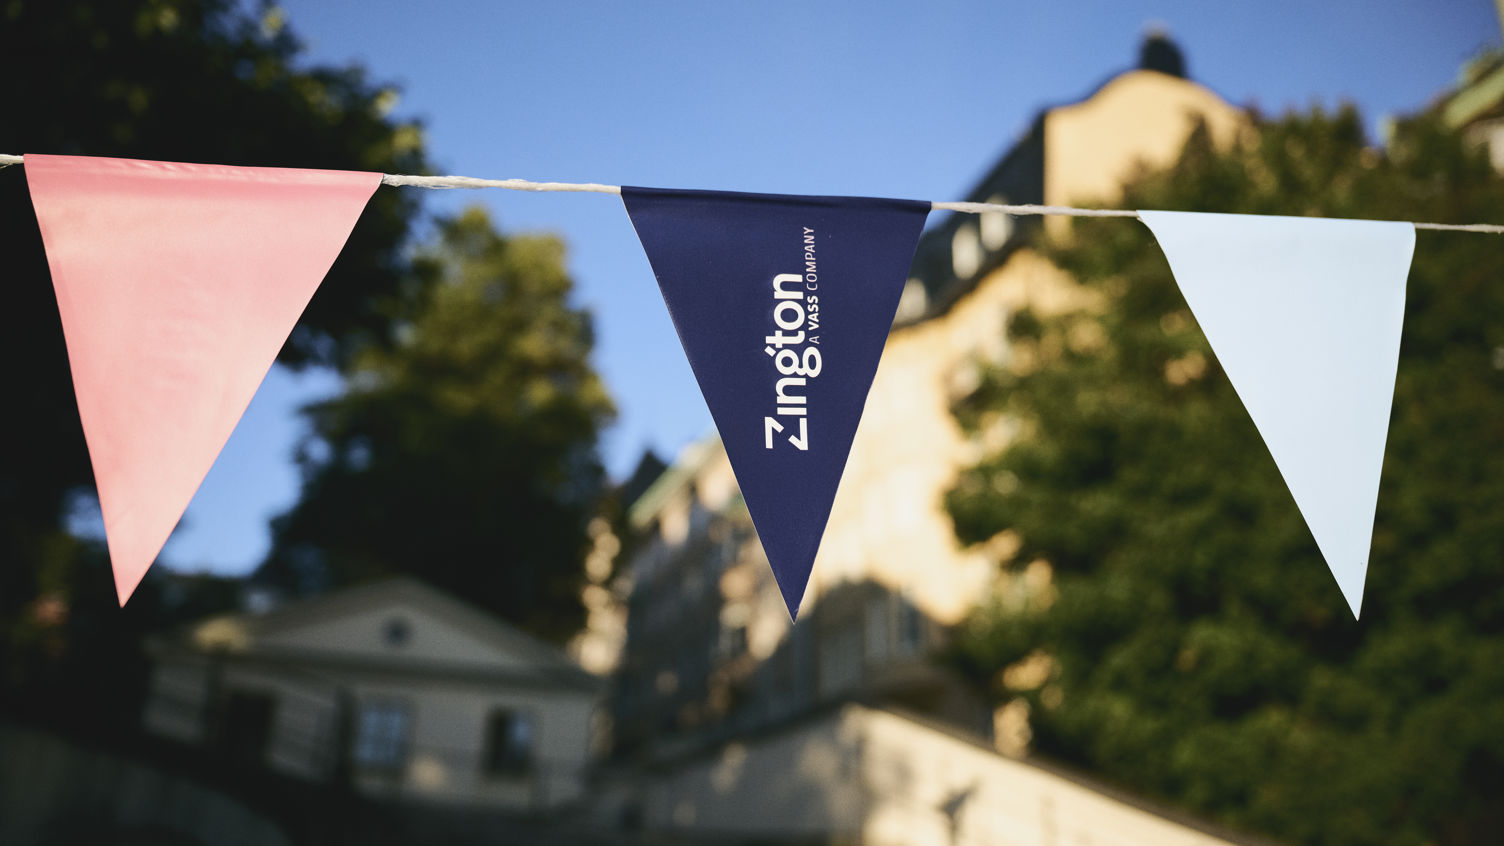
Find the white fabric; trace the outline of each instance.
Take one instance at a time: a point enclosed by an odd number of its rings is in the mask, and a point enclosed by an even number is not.
[[[1139,214],[1158,240],[1187,302],[1267,445],[1355,617],[1360,612],[1404,317],[1405,287],[1414,246],[1414,228],[1410,223],[1144,211]]]

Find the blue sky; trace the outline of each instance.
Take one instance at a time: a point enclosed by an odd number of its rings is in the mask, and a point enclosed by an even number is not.
[[[401,89],[396,115],[423,120],[430,155],[442,172],[488,177],[797,193],[893,196],[929,200],[958,200],[1045,106],[1077,100],[1114,73],[1132,66],[1146,26],[1164,25],[1186,52],[1191,76],[1226,99],[1270,113],[1353,100],[1374,127],[1383,115],[1416,110],[1454,82],[1464,61],[1500,41],[1500,27],[1490,0],[1287,0],[1241,4],[1194,2],[930,2],[896,12],[872,2],[550,2],[526,5],[479,2],[401,4],[384,0],[287,0],[286,22],[306,41],[308,62],[365,65],[373,79]],[[504,230],[553,231],[566,239],[579,302],[595,314],[599,341],[595,362],[616,398],[621,415],[603,444],[609,470],[620,477],[649,445],[666,457],[712,428],[635,236],[617,198],[604,195],[542,195],[496,191],[426,193],[429,213],[451,213],[470,203],[484,204]],[[332,374],[273,371],[200,491],[161,559],[174,567],[236,573],[253,568],[267,548],[267,520],[293,503],[299,484],[291,452],[304,431],[295,409],[339,388]]]

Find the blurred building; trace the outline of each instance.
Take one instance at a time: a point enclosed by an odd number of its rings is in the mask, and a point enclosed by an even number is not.
[[[542,814],[579,802],[585,790],[592,718],[601,684],[553,648],[416,580],[401,578],[342,591],[264,614],[243,614],[211,618],[149,645],[154,665],[143,719],[148,731],[240,762],[323,785],[346,786],[363,795],[471,808]]]
[[[1445,124],[1450,128],[1460,130],[1469,142],[1487,149],[1493,166],[1497,171],[1504,172],[1504,51],[1494,50],[1477,57],[1464,66],[1457,87],[1441,98],[1437,105]]]
[[[632,532],[614,589],[627,618],[612,700],[616,760],[654,777],[633,779],[618,792],[622,813],[655,831],[723,834],[782,842],[1121,843],[1217,843],[1226,841],[1011,757],[1027,753],[1027,714],[1011,707],[991,714],[971,691],[932,657],[978,602],[1029,594],[1047,602],[1053,576],[1047,562],[1035,562],[1016,583],[999,583],[1000,563],[1016,554],[1017,539],[1005,533],[976,548],[960,548],[943,501],[959,470],[1018,435],[1001,417],[974,435],[960,429],[951,407],[978,387],[985,367],[1032,365],[1007,342],[1008,318],[1025,307],[1042,314],[1087,303],[1085,293],[1030,245],[1029,229],[1041,225],[1063,235],[1068,221],[991,215],[942,218],[921,239],[797,621],[792,627],[721,445],[715,438],[690,447],[629,510]],[[1198,125],[1225,144],[1247,129],[1243,114],[1184,76],[1184,59],[1170,41],[1154,35],[1145,44],[1140,68],[1113,77],[1082,101],[1045,110],[965,199],[993,203],[1111,204],[1139,168],[1169,166]],[[1010,685],[1048,685],[1048,667],[1010,667]]]
[[[1206,846],[1259,842],[1218,831],[1182,815],[1149,806],[1128,793],[1066,773],[997,754],[992,748],[945,725],[911,714],[849,703],[814,712],[685,758],[653,777],[640,812],[643,829],[680,835],[671,842],[834,844],[987,844],[991,846],[1053,846],[1059,844]]]

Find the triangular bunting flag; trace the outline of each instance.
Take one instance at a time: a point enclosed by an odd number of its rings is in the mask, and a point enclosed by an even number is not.
[[[796,616],[874,374],[889,332],[930,204],[903,200],[790,196],[623,188],[623,201],[651,264],[680,339],[716,425],[791,617]]]
[[[1159,242],[1188,304],[1268,447],[1355,617],[1360,613],[1397,366],[1405,302],[1405,288],[1414,245],[1414,228],[1408,223],[1263,216],[1140,211]]]
[[[24,166],[48,259],[64,331],[80,414],[94,471],[119,600],[124,605],[166,541],[381,180],[377,173],[234,167],[27,154]]]

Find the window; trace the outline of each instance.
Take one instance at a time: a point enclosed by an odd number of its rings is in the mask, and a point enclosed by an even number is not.
[[[996,250],[1005,245],[1012,233],[1012,219],[1007,214],[1000,212],[987,212],[980,215],[980,232],[982,245],[990,250]],[[1006,202],[1005,198],[997,194],[988,197],[987,203],[1002,204]]]
[[[896,650],[899,655],[911,655],[920,651],[924,648],[925,635],[924,628],[924,618],[914,604],[911,594],[907,590],[899,600],[897,628]]]
[[[977,232],[970,224],[963,224],[954,234],[952,244],[952,259],[954,274],[960,279],[970,279],[980,267],[984,256]]]
[[[535,737],[535,728],[532,716],[526,713],[507,709],[492,711],[488,721],[483,768],[488,775],[524,775],[532,767]]]
[[[713,660],[720,661],[734,660],[747,652],[748,646],[747,628],[745,624],[727,626],[722,625],[719,629]]]
[[[722,537],[717,540],[711,556],[711,569],[713,573],[719,574],[736,562],[743,540],[736,531],[727,528],[724,532]]]
[[[263,692],[232,690],[225,701],[222,729],[222,740],[225,753],[238,763],[263,764],[272,734],[276,703],[272,696]]]
[[[863,633],[858,621],[852,621],[821,632],[822,638],[819,660],[819,693],[823,696],[830,696],[857,685],[861,681],[863,653]]]
[[[393,617],[384,624],[382,633],[383,641],[390,647],[400,647],[406,645],[411,637],[411,627],[407,620],[401,617]]]
[[[370,768],[399,769],[404,765],[407,752],[407,742],[411,721],[411,710],[405,703],[388,700],[375,700],[363,704],[360,710],[353,755],[356,765]]]
[[[711,656],[712,662],[733,660],[748,652],[748,623],[752,614],[746,602],[728,602],[722,609],[719,615],[718,636]]]
[[[888,659],[889,639],[889,595],[885,593],[880,595],[869,597],[867,602],[865,647],[867,665],[872,666],[880,665]]]

